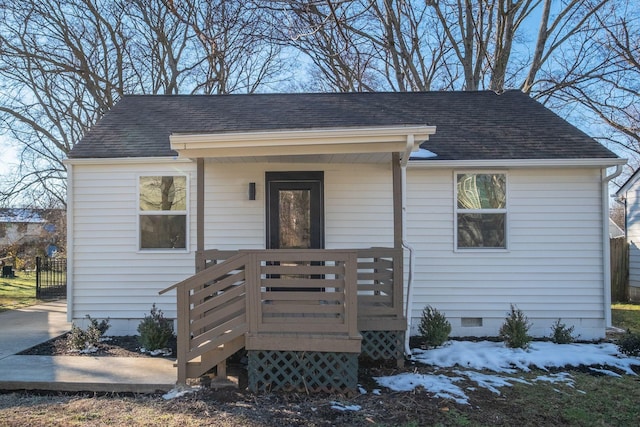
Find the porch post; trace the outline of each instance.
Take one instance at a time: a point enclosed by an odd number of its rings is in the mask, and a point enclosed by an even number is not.
[[[402,248],[402,241],[403,237],[402,234],[403,227],[402,200],[402,183],[401,176],[400,155],[397,151],[392,154],[392,160],[393,194],[393,210],[394,232],[394,248]]]
[[[205,213],[204,204],[204,158],[198,158],[196,162],[197,166],[197,205],[196,214],[197,236],[197,251],[204,251],[204,211]]]

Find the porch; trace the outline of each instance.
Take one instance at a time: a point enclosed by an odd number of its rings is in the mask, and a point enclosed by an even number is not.
[[[230,251],[209,250],[197,252],[197,274],[160,292],[165,293],[175,288],[177,295],[177,374],[179,383],[198,377],[215,367],[217,377],[226,377],[226,359],[243,348],[249,353],[249,385],[254,391],[287,387],[298,388],[301,382],[307,389],[322,391],[351,388],[349,384],[357,382],[357,357],[362,354],[374,359],[395,359],[401,364],[403,360],[403,339],[406,323],[402,310],[402,248],[372,248],[368,249],[336,250],[294,249]]]
[[[177,290],[178,383],[199,376],[215,367],[218,377],[226,376],[225,361],[240,349],[247,349],[249,364],[249,387],[253,390],[293,388],[317,391],[356,388],[359,354],[376,359],[396,359],[400,365],[404,360],[403,343],[407,323],[403,313],[403,171],[412,152],[435,131],[435,127],[417,124],[387,127],[286,129],[255,132],[192,134],[171,134],[171,147],[182,157],[192,159],[196,164],[196,228],[197,258],[195,275],[162,291]],[[249,181],[248,205],[230,204],[215,197],[227,191],[228,187],[205,191],[206,186]],[[254,246],[238,243],[239,229],[229,235],[223,227],[244,222],[258,228],[245,240]],[[248,247],[253,249],[234,251],[204,250],[208,245],[212,247]],[[353,196],[372,188],[360,206]],[[264,188],[264,199],[252,204],[259,196],[255,186]],[[370,249],[336,249],[350,246]],[[377,221],[385,226],[370,226]]]

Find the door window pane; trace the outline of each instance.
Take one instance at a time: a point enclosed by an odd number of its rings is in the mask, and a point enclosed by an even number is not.
[[[304,249],[311,247],[311,190],[279,190],[279,218],[280,248],[285,249],[291,248]]]

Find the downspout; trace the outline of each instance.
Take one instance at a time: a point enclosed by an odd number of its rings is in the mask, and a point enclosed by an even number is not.
[[[66,227],[67,235],[67,245],[66,243],[67,259],[67,322],[73,322],[73,310],[74,288],[73,282],[74,274],[74,231],[74,198],[73,175],[73,165],[66,162],[67,170],[67,223]]]
[[[407,286],[407,298],[405,310],[405,317],[407,321],[407,328],[405,332],[405,340],[404,344],[406,357],[412,357],[410,346],[411,318],[411,309],[413,302],[412,288],[413,282],[413,269],[415,258],[414,249],[407,241],[406,222],[407,210],[407,196],[406,185],[407,181],[406,170],[409,158],[414,146],[414,135],[407,135],[407,142],[404,154],[400,160],[401,172],[401,185],[402,225],[402,245],[409,253],[408,277]]]
[[[606,329],[612,327],[611,310],[611,272],[610,249],[610,243],[607,237],[609,234],[609,207],[608,186],[610,181],[620,175],[623,170],[623,165],[617,165],[616,171],[606,177],[606,168],[602,169],[602,211],[603,219],[602,223],[603,247],[604,289],[604,303],[605,325]]]

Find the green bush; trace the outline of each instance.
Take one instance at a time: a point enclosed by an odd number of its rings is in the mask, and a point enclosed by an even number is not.
[[[162,311],[156,307],[155,303],[154,303],[150,312],[150,315],[145,315],[145,317],[138,326],[137,330],[140,335],[139,338],[140,345],[147,351],[151,351],[161,349],[167,347],[169,340],[174,336],[173,323],[171,320],[165,318]]]
[[[99,322],[88,315],[85,317],[89,320],[89,325],[85,331],[83,329],[73,324],[70,332],[67,336],[67,346],[73,350],[85,350],[97,346],[101,338],[110,326],[109,319],[105,319]]]
[[[520,348],[524,349],[528,348],[529,344],[532,339],[532,337],[528,335],[528,331],[531,325],[528,320],[528,319],[520,309],[517,309],[512,303],[510,313],[508,313],[504,323],[501,327],[499,333],[501,339],[503,339],[507,346],[511,348]]]
[[[419,331],[427,347],[437,347],[443,345],[448,339],[449,335],[451,332],[451,323],[446,319],[445,315],[430,306],[426,306],[423,310],[422,315],[421,322],[419,326]]]
[[[630,356],[640,356],[640,333],[633,333],[627,329],[627,332],[619,339],[617,344],[620,352]]]
[[[561,319],[558,319],[551,327],[552,332],[550,337],[552,341],[557,344],[567,344],[571,343],[575,341],[576,337],[573,336],[574,326],[568,327],[563,323],[561,323]]]

